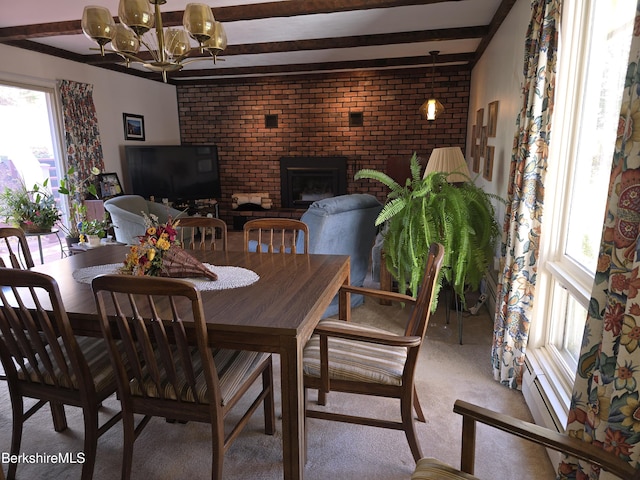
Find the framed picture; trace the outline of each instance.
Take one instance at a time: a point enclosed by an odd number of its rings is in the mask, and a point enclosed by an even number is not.
[[[484,163],[483,176],[486,180],[491,181],[492,179],[492,173],[494,160],[495,146],[487,146],[485,156]]]
[[[490,103],[489,102],[488,111],[488,131],[487,133],[488,137],[496,137],[497,123],[498,110],[498,106],[499,102],[495,101]]]
[[[487,126],[482,126],[479,139],[480,143],[480,155],[485,157],[486,159],[486,153],[485,153],[487,145]]]
[[[123,117],[124,133],[125,140],[134,140],[145,141],[144,117],[140,115],[129,114],[127,113],[123,113]]]
[[[476,123],[477,129],[478,127],[477,133],[480,135],[484,120],[484,109],[478,109],[476,113]]]
[[[480,172],[480,159],[481,161],[479,146],[475,144],[472,148],[474,153],[472,163],[472,168],[473,172],[478,173]]]
[[[100,199],[104,199],[119,195],[123,193],[122,189],[117,173],[105,173],[98,175],[98,186],[97,191]]]

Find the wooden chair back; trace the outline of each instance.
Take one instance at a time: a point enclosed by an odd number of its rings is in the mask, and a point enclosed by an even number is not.
[[[0,227],[0,240],[1,238],[7,251],[10,265],[14,268],[21,269],[30,269],[34,267],[34,263],[28,244],[26,237],[22,229],[15,227]],[[2,261],[2,267],[7,263]],[[3,247],[0,251],[4,250]]]
[[[190,322],[194,330],[198,348],[201,352],[202,369],[206,379],[210,397],[210,406],[220,404],[220,397],[217,372],[208,348],[208,337],[200,294],[192,284],[183,280],[143,276],[108,275],[98,277],[92,282],[103,332],[109,346],[113,362],[118,374],[120,396],[124,402],[132,396],[132,380],[137,385],[149,385],[145,376],[150,375],[157,390],[152,394],[143,390],[139,393],[143,397],[155,397],[165,400],[174,400],[181,387],[178,383],[186,381],[186,388],[192,391],[197,400],[195,380],[198,374],[192,365],[191,347],[186,335],[185,321]],[[113,312],[117,335],[113,334],[109,317]],[[161,387],[161,377],[165,371],[169,385]],[[117,337],[121,343],[121,351],[115,343]],[[130,372],[125,368],[128,363]]]
[[[92,478],[96,453],[97,439],[120,419],[120,411],[98,428],[98,408],[103,400],[114,393],[116,389],[115,377],[111,368],[104,343],[101,339],[74,336],[56,281],[50,276],[34,271],[0,267],[0,334],[0,357],[8,384],[13,411],[11,454],[19,453],[24,422],[43,406],[50,402],[55,430],[59,432],[68,428],[63,405],[70,405],[82,408],[85,419],[84,449],[86,460],[82,467],[82,480]],[[39,401],[25,412],[23,404],[23,397],[35,398]],[[10,463],[7,478],[15,478],[17,463]],[[94,382],[94,375],[101,380],[98,386]]]
[[[92,283],[102,331],[109,347],[111,359],[118,376],[118,390],[123,412],[123,426],[124,434],[122,480],[131,478],[133,455],[133,444],[138,434],[154,416],[185,422],[196,421],[210,424],[212,436],[212,480],[222,480],[224,454],[262,401],[265,415],[265,433],[274,434],[275,425],[273,390],[273,372],[271,355],[267,353],[211,349],[200,293],[192,283],[181,279],[117,275],[104,275],[94,279]],[[257,391],[251,388],[262,376],[262,389],[247,403],[251,406],[236,417],[230,432],[225,433],[225,417],[247,393],[252,396]],[[134,414],[145,415],[138,425],[134,427]]]
[[[217,218],[205,217],[180,217],[178,226],[184,228],[180,228],[180,238],[183,248],[187,249],[214,250],[218,249],[223,251],[227,251],[227,224],[222,220]]]
[[[271,218],[261,218],[247,221],[244,225],[244,247],[245,251],[254,251],[251,242],[256,242],[256,246],[255,251],[260,253],[265,252],[271,253],[275,252],[284,253],[309,253],[309,230],[307,225],[302,221],[293,219]],[[303,235],[304,252],[297,252],[297,242],[300,235]]]

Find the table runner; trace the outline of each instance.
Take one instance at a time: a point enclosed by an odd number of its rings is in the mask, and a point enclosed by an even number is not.
[[[208,280],[204,278],[181,278],[192,283],[201,291],[230,289],[243,287],[251,285],[259,280],[259,275],[252,271],[244,268],[231,266],[215,266],[204,262],[204,266],[216,274],[219,278],[215,281]],[[80,283],[90,283],[97,275],[118,273],[119,268],[123,266],[120,262],[115,264],[110,264],[87,267],[79,269],[73,272],[73,278]]]

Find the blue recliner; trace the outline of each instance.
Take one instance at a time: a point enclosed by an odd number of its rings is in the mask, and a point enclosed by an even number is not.
[[[383,206],[374,196],[367,194],[350,194],[325,199],[314,202],[302,216],[301,220],[309,226],[309,254],[337,254],[350,256],[351,278],[351,285],[362,286],[367,275],[371,257],[371,251],[377,231],[375,221]],[[338,297],[336,296],[322,317],[328,317],[338,313]],[[363,303],[364,299],[361,295],[351,295],[351,306],[357,306]],[[301,252],[303,238],[299,238],[297,247]]]
[[[181,216],[188,216],[186,212],[182,212],[178,210],[164,205],[164,204],[152,202],[139,195],[122,195],[105,200],[104,207],[109,213],[114,227],[115,238],[119,242],[131,245],[139,242],[138,236],[144,235],[146,229],[142,213],[157,215],[159,223],[165,223],[169,217],[175,219]]]

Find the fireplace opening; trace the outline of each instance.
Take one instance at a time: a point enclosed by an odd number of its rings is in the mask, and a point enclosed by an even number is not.
[[[346,157],[282,157],[280,161],[281,179],[281,196],[283,208],[306,208],[314,202],[322,199],[346,194],[346,183],[347,161]]]

